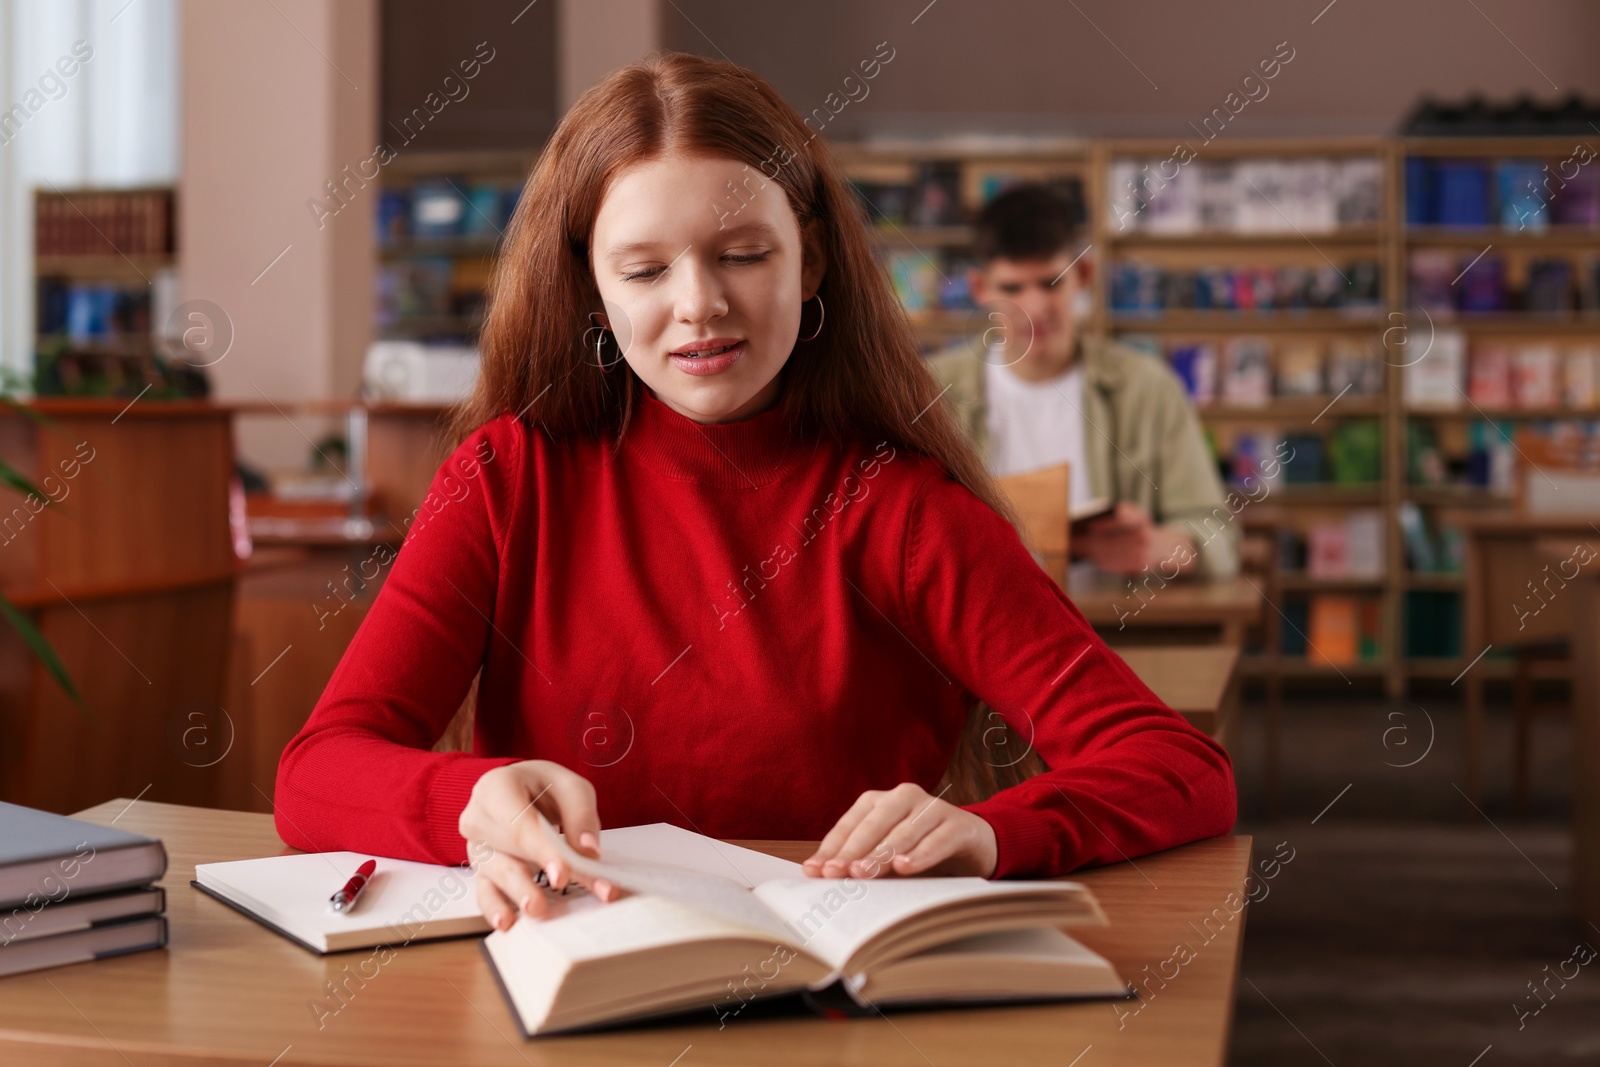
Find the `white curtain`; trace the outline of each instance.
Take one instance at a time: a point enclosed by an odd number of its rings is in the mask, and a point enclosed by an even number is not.
[[[34,341],[32,204],[35,189],[54,186],[63,190],[177,184],[179,161],[179,0],[0,0],[0,367],[31,374]]]

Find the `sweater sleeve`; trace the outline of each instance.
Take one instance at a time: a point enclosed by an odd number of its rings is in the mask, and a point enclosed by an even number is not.
[[[281,755],[273,800],[277,831],[286,843],[310,851],[353,850],[402,859],[459,865],[468,857],[457,823],[475,782],[485,771],[517,760],[431,751],[462,703],[484,658],[494,616],[500,552],[516,509],[525,451],[524,430],[508,415],[485,425],[468,437],[440,467],[422,504],[413,515],[389,574],[309,718]],[[361,566],[368,580],[385,560],[381,554]]]
[[[1229,831],[1235,818],[1236,801],[1231,762],[1225,750],[1161,702],[1095,632],[1057,584],[1035,562],[1009,523],[970,491],[941,471],[921,485],[911,508],[905,557],[906,615],[929,656],[967,690],[983,700],[1038,752],[1050,770],[965,808],[989,821],[999,846],[995,877],[1042,877],[1062,874],[1082,866],[1116,862]]]

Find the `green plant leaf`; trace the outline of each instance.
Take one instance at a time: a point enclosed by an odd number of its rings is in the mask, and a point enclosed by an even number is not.
[[[43,500],[48,500],[48,497],[12,467],[0,459],[0,483],[24,495],[34,495]]]
[[[52,676],[58,685],[87,716],[93,718],[54,650],[29,619],[14,607],[4,596],[0,596],[0,615],[6,619]]]

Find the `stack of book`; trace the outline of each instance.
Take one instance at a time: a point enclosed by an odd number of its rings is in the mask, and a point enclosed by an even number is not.
[[[80,820],[0,802],[0,976],[162,947],[167,943],[164,889],[153,884],[166,871],[167,855],[159,840]]]

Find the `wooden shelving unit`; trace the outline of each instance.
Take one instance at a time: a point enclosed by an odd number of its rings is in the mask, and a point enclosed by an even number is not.
[[[1600,254],[1600,226],[1551,224],[1541,229],[1507,227],[1498,222],[1496,173],[1489,170],[1491,219],[1488,225],[1467,227],[1411,224],[1403,209],[1395,213],[1394,257],[1401,272],[1407,270],[1413,250],[1450,250],[1465,263],[1480,252],[1503,256],[1509,282],[1519,284],[1532,259],[1557,258],[1575,262],[1574,278],[1579,284],[1584,263]],[[1404,498],[1418,505],[1429,518],[1469,509],[1478,513],[1510,510],[1515,500],[1511,494],[1475,486],[1407,484],[1407,427],[1414,422],[1432,427],[1439,437],[1464,438],[1470,425],[1486,420],[1502,423],[1600,419],[1600,408],[1483,406],[1464,396],[1455,408],[1394,404],[1393,422],[1398,431],[1394,449]],[[1511,311],[1490,313],[1459,312],[1446,318],[1430,312],[1436,328],[1463,331],[1468,339],[1468,376],[1474,351],[1483,342],[1600,345],[1600,310],[1568,310],[1560,312]],[[1395,181],[1403,207],[1406,158],[1483,160],[1490,168],[1499,160],[1533,160],[1557,170],[1559,162],[1571,156],[1579,142],[1593,138],[1565,137],[1505,137],[1497,138],[1410,138],[1394,142]],[[1464,628],[1465,584],[1461,574],[1402,573],[1401,580],[1406,589],[1446,592],[1456,595]],[[1456,678],[1478,652],[1464,647],[1458,656],[1417,660],[1408,665],[1409,677]],[[1489,677],[1508,677],[1511,664],[1487,658],[1473,667]],[[1404,311],[1411,302],[1403,290],[1395,306]]]
[[[111,189],[36,190],[34,198],[34,389],[43,394],[130,396],[148,386],[158,396],[182,395],[184,391],[166,380],[165,334],[172,324],[158,321],[166,309],[161,298],[174,294],[177,265],[175,191],[167,186]]]
[[[1600,249],[1600,227],[1553,224],[1525,232],[1495,224],[1479,227],[1410,225],[1404,192],[1408,157],[1557,162],[1572,155],[1576,141],[1570,138],[1355,139],[1221,140],[1200,148],[1197,160],[1335,158],[1359,155],[1383,161],[1382,211],[1377,225],[1325,232],[1242,233],[1209,231],[1175,234],[1115,230],[1107,206],[1114,160],[1156,161],[1173,155],[1173,144],[1163,141],[1107,141],[1092,145],[1089,200],[1097,258],[1094,329],[1113,336],[1149,335],[1168,345],[1181,338],[1215,341],[1245,336],[1305,339],[1344,336],[1363,337],[1385,351],[1384,332],[1407,315],[1410,253],[1418,249],[1451,250],[1465,262],[1480,250],[1503,257],[1509,283],[1516,288],[1533,259],[1572,259],[1576,278]],[[1482,406],[1463,398],[1458,407],[1407,405],[1402,357],[1385,355],[1383,391],[1376,397],[1274,397],[1266,407],[1219,404],[1199,408],[1202,423],[1221,437],[1247,426],[1271,426],[1290,433],[1335,418],[1377,418],[1383,434],[1382,479],[1369,487],[1279,485],[1271,494],[1275,512],[1291,523],[1299,510],[1379,506],[1385,520],[1384,573],[1375,579],[1316,579],[1304,574],[1283,573],[1278,586],[1283,593],[1356,592],[1381,598],[1382,659],[1334,668],[1283,657],[1272,650],[1243,660],[1245,672],[1270,678],[1335,676],[1381,678],[1389,695],[1401,695],[1412,679],[1453,679],[1467,664],[1472,650],[1453,656],[1409,656],[1405,649],[1407,593],[1463,594],[1464,578],[1457,572],[1416,573],[1409,570],[1398,515],[1403,504],[1416,505],[1430,521],[1454,512],[1503,510],[1512,506],[1512,495],[1480,486],[1409,484],[1409,424],[1423,421],[1460,440],[1478,422],[1600,419],[1600,408]],[[1131,313],[1111,311],[1109,285],[1117,262],[1134,259],[1184,266],[1276,261],[1295,252],[1338,264],[1343,259],[1378,258],[1383,270],[1381,307],[1357,314],[1317,309],[1260,312],[1179,310]],[[1437,315],[1410,312],[1411,325],[1466,333],[1469,351],[1479,342],[1600,343],[1600,310],[1515,311]],[[1488,676],[1505,676],[1504,664],[1485,663]]]
[[[1294,160],[1366,158],[1382,166],[1383,193],[1378,222],[1305,233],[1290,223],[1270,233],[1208,230],[1180,233],[1153,233],[1113,226],[1110,205],[1113,166],[1118,160],[1157,161],[1173,155],[1170,141],[1122,140],[1098,142],[1092,147],[1091,220],[1097,258],[1092,329],[1114,337],[1155,336],[1166,349],[1179,339],[1220,343],[1236,337],[1262,338],[1275,344],[1358,337],[1377,345],[1399,298],[1393,246],[1398,203],[1392,145],[1380,138],[1224,140],[1203,145],[1193,161]],[[1278,593],[1295,599],[1328,592],[1378,600],[1378,657],[1335,666],[1281,653],[1277,630],[1284,623],[1276,609],[1266,612],[1264,649],[1240,660],[1244,674],[1267,679],[1274,688],[1284,678],[1378,680],[1393,694],[1405,686],[1404,664],[1397,652],[1401,631],[1400,537],[1392,518],[1400,501],[1393,456],[1389,456],[1397,382],[1387,368],[1379,395],[1273,397],[1267,404],[1246,406],[1219,401],[1196,409],[1207,431],[1226,441],[1251,428],[1314,433],[1346,420],[1378,421],[1386,445],[1380,480],[1367,484],[1275,484],[1268,499],[1274,518],[1259,525],[1263,532],[1356,508],[1378,509],[1386,518],[1382,573],[1376,576],[1320,577],[1286,570],[1277,579]],[[1357,259],[1377,262],[1383,274],[1380,301],[1375,307],[1226,310],[1165,309],[1151,312],[1112,311],[1110,286],[1119,262],[1138,261],[1173,270],[1220,266],[1290,265],[1314,268],[1330,263],[1340,268]]]
[[[1451,679],[1466,665],[1463,657],[1407,657],[1404,647],[1407,593],[1460,594],[1461,574],[1408,572],[1398,516],[1403,505],[1414,504],[1428,514],[1505,509],[1511,497],[1479,487],[1409,485],[1407,425],[1419,419],[1462,436],[1479,420],[1600,419],[1600,409],[1430,408],[1407,406],[1400,358],[1383,358],[1385,333],[1407,310],[1408,254],[1418,248],[1450,249],[1468,258],[1491,243],[1514,273],[1542,255],[1582,257],[1600,248],[1600,228],[1554,226],[1536,233],[1490,227],[1410,226],[1406,221],[1404,186],[1408,156],[1562,159],[1572,152],[1571,141],[1537,139],[1239,138],[1202,144],[1195,161],[1271,159],[1370,159],[1381,169],[1379,220],[1327,231],[1149,233],[1136,230],[1115,232],[1106,215],[1112,162],[1118,158],[1165,159],[1173,154],[1173,142],[1149,140],[1046,140],[1027,144],[930,141],[832,145],[849,179],[867,184],[911,184],[921,163],[937,161],[959,165],[963,222],[918,226],[868,210],[868,223],[880,256],[918,256],[941,272],[971,247],[973,217],[986,198],[985,177],[1008,175],[1030,180],[1073,178],[1081,183],[1087,219],[1093,311],[1084,328],[1110,336],[1146,335],[1164,344],[1260,336],[1275,344],[1360,339],[1383,357],[1381,390],[1375,395],[1274,397],[1264,406],[1220,402],[1198,409],[1207,430],[1223,439],[1257,427],[1316,433],[1345,420],[1376,420],[1382,435],[1380,479],[1367,485],[1277,484],[1261,508],[1291,525],[1357,508],[1377,508],[1384,518],[1383,573],[1375,578],[1327,579],[1284,573],[1278,592],[1295,598],[1329,592],[1373,598],[1379,603],[1380,658],[1335,667],[1281,655],[1270,640],[1267,653],[1243,659],[1245,674],[1261,677],[1377,681],[1390,695],[1404,694],[1413,679]],[[1377,306],[1239,311],[1111,312],[1108,281],[1117,263],[1131,258],[1191,269],[1209,265],[1285,264],[1310,267],[1366,260],[1380,264],[1381,288]],[[1457,314],[1434,323],[1478,339],[1600,342],[1600,311],[1598,312]],[[384,169],[386,187],[452,176],[485,177],[522,181],[537,158],[530,154],[401,157]],[[447,256],[459,266],[468,287],[485,284],[499,240],[483,234],[467,237],[397,238],[379,250],[385,264]],[[988,326],[981,309],[933,303],[907,312],[920,341],[929,351]],[[391,337],[454,335],[471,340],[479,323],[471,311],[414,317],[384,332]],[[1479,665],[1489,676],[1504,676],[1504,665],[1487,661]]]

